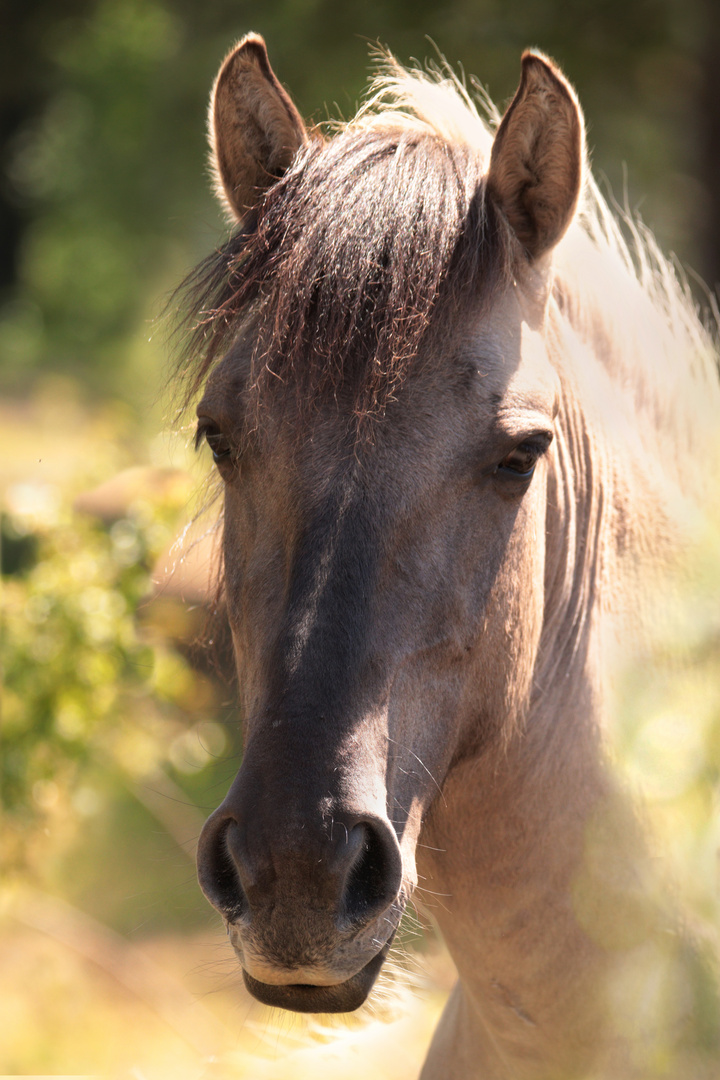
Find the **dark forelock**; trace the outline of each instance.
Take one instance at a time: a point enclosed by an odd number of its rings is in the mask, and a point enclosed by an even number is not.
[[[499,282],[505,279],[511,262],[507,232],[485,199],[480,161],[465,144],[451,144],[425,126],[403,128],[347,128],[330,140],[314,139],[300,154],[287,174],[270,188],[257,211],[223,247],[204,261],[185,283],[191,329],[186,369],[189,397],[199,389],[209,371],[250,319],[253,326],[253,384],[259,401],[277,383],[295,386],[307,402],[329,393],[348,395],[358,416],[380,411],[407,371],[428,332],[441,334],[463,305],[491,295]]]

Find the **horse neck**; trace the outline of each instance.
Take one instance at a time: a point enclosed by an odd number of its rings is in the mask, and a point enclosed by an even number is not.
[[[451,772],[422,832],[418,849],[419,896],[438,924],[458,970],[457,1009],[445,1018],[422,1080],[447,1077],[443,1039],[448,1039],[459,1059],[472,1063],[457,1076],[482,1074],[503,1080],[572,1075],[602,1036],[604,985],[610,954],[587,931],[575,902],[598,906],[601,925],[613,917],[612,896],[599,900],[596,878],[585,869],[598,863],[612,880],[637,861],[636,831],[602,753],[596,671],[590,657],[577,657],[578,670],[537,696],[522,731],[507,746],[461,763]],[[601,853],[588,851],[588,837],[599,832],[604,839]],[[619,854],[615,841],[619,833],[625,850]]]

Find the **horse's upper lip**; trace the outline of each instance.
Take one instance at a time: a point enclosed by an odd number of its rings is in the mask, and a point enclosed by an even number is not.
[[[351,1012],[362,1005],[370,992],[390,948],[392,937],[382,949],[357,973],[342,982],[330,985],[288,984],[277,985],[260,982],[243,969],[243,977],[247,989],[261,1003],[298,1012],[315,1013]]]

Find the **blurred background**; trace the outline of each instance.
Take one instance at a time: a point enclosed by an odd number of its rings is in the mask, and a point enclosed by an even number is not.
[[[668,251],[713,288],[720,282],[720,7],[715,0],[343,0],[4,0],[0,6],[0,492],[3,583],[0,886],[0,1073],[74,1073],[130,1077],[252,1077],[415,1076],[453,973],[430,928],[421,941],[410,924],[405,933],[407,975],[360,1019],[330,1025],[266,1013],[245,995],[220,929],[194,881],[193,846],[205,814],[219,803],[241,755],[232,685],[194,642],[207,620],[192,582],[151,591],[150,572],[173,568],[172,544],[201,503],[203,466],[190,451],[170,393],[172,289],[226,233],[208,188],[205,135],[206,102],[219,62],[233,42],[250,28],[264,34],[275,70],[309,120],[353,115],[368,76],[368,45],[381,41],[405,62],[443,55],[480,80],[501,107],[513,95],[523,47],[536,45],[554,57],[576,87],[585,110],[595,172],[616,200],[642,216]],[[717,550],[708,539],[686,605],[682,659],[675,639],[659,641],[618,686],[617,757],[630,778],[649,793],[657,826],[689,886],[690,901],[703,919],[717,920],[717,784],[720,762],[720,683]]]

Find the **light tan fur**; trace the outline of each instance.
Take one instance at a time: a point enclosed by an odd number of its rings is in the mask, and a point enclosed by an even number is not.
[[[641,602],[640,581],[680,540],[685,500],[698,500],[684,476],[718,421],[720,396],[711,335],[700,324],[687,292],[651,240],[635,227],[628,245],[584,168],[583,118],[571,87],[549,60],[526,53],[521,84],[496,136],[452,80],[407,74],[389,61],[371,102],[349,128],[421,132],[467,143],[489,170],[486,196],[503,214],[517,247],[516,272],[493,299],[492,308],[467,311],[437,351],[422,353],[369,442],[344,455],[350,417],[338,399],[313,413],[301,441],[269,406],[262,438],[243,464],[224,459],[226,592],[248,729],[246,760],[227,798],[202,831],[199,859],[202,886],[229,923],[238,956],[277,1004],[331,1001],[385,946],[413,889],[429,900],[460,975],[435,1036],[421,1080],[645,1080],[658,1060],[672,1062],[671,1080],[710,1080],[711,1058],[675,1056],[695,1018],[690,975],[703,960],[662,890],[635,806],[616,778],[605,747],[602,632],[610,614]],[[337,912],[366,857],[347,850],[350,835],[376,848],[370,883],[393,880],[393,896],[354,925]],[[228,439],[238,408],[238,356],[232,353],[212,371],[198,414]],[[242,212],[260,187],[254,136],[218,163],[224,189]],[[509,449],[552,429],[554,438],[521,498],[496,478]],[[629,1024],[619,987],[628,971],[638,970],[662,990],[659,1007]],[[243,94],[237,122],[229,96],[217,115],[216,145],[232,144],[248,107]],[[274,85],[263,74],[262,93],[273,108],[267,131],[277,132]],[[348,612],[363,625],[357,653],[341,651],[353,629]],[[357,540],[382,525],[382,537],[371,551]],[[480,461],[471,477],[456,464]],[[457,390],[472,369],[472,392]],[[340,820],[345,847],[332,840]],[[254,102],[251,129],[264,110]]]

